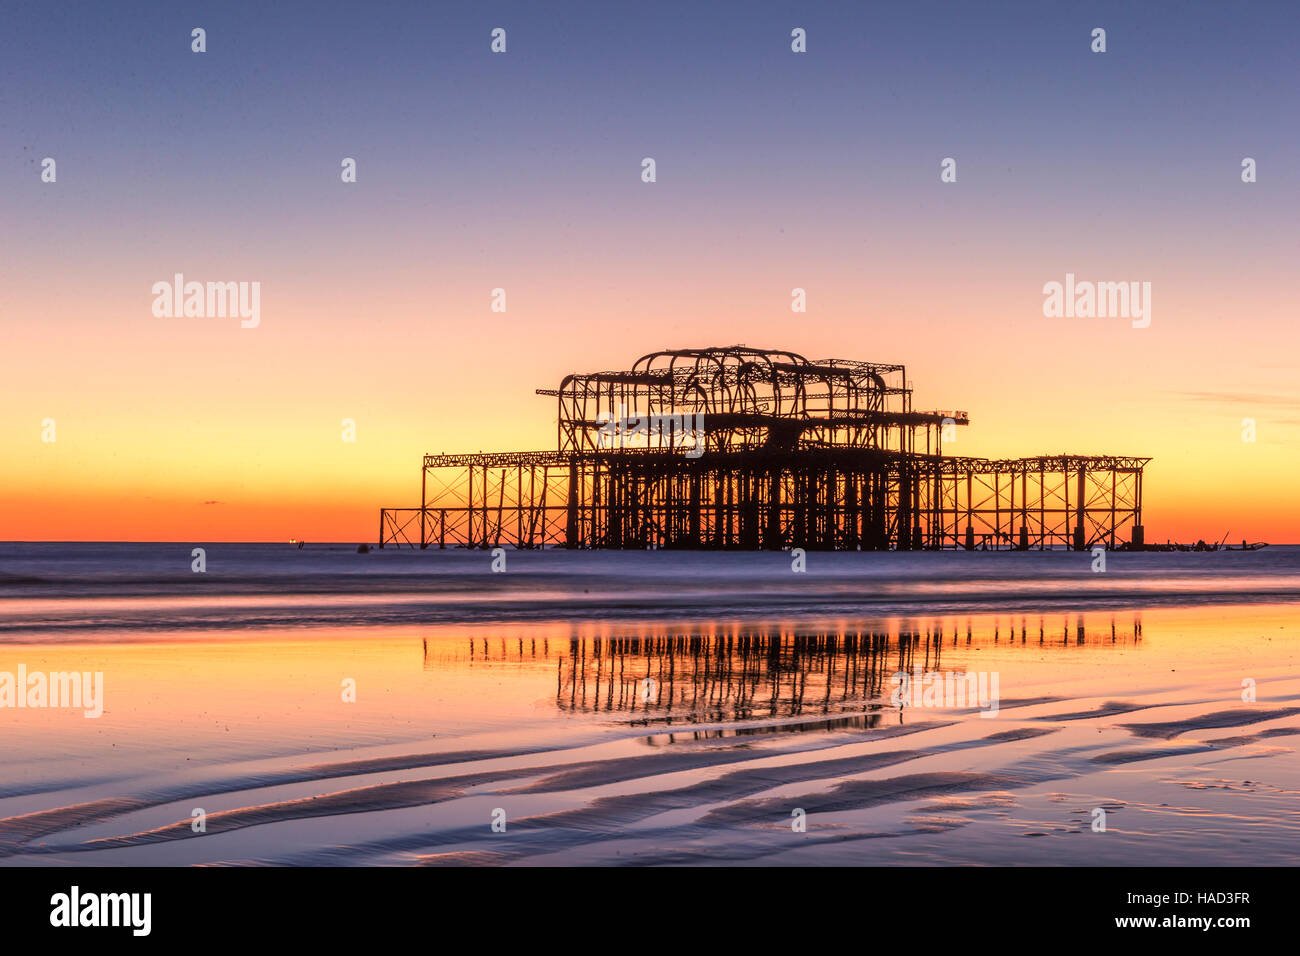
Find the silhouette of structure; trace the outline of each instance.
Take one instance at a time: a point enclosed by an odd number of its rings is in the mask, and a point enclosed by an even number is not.
[[[630,370],[567,375],[556,389],[536,390],[558,401],[557,450],[424,456],[420,508],[381,509],[379,543],[429,547],[779,549],[845,550],[1115,548],[1131,526],[1131,546],[1143,547],[1142,473],[1149,458],[1063,455],[996,460],[943,455],[943,443],[970,421],[964,411],[914,411],[905,367],[839,359],[811,361],[793,352],[733,347],[659,351],[639,358]]]

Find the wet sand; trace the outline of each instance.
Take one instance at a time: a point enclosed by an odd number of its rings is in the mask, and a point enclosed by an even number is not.
[[[0,635],[0,670],[103,671],[105,714],[92,720],[71,709],[0,709],[0,865],[231,863],[311,865],[584,864],[1294,864],[1300,856],[1300,607],[1282,594],[1244,604],[1194,602],[1159,606],[866,616],[811,602],[802,612],[703,618],[695,611],[600,621],[557,613],[550,620],[184,628],[167,602],[159,626],[39,630],[16,595]],[[996,714],[972,701],[892,701],[898,673],[997,674]],[[344,681],[355,681],[356,702],[343,700]]]

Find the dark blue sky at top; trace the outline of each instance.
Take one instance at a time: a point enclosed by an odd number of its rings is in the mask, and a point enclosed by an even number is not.
[[[642,156],[656,157],[665,203],[711,203],[730,216],[801,194],[827,201],[866,191],[881,205],[932,189],[941,156],[958,156],[965,182],[998,182],[985,193],[990,217],[1026,217],[1063,197],[1171,220],[1233,188],[1241,156],[1256,156],[1276,202],[1295,203],[1300,105],[1300,4],[1288,2],[1134,3],[1107,3],[294,3],[65,3],[8,5],[0,43],[0,155],[10,173],[0,179],[0,216],[39,228],[46,198],[35,186],[40,156],[58,156],[63,195],[76,197],[86,229],[176,216],[269,217],[300,234],[311,228],[320,188],[337,182],[340,157],[356,157],[379,232],[388,213],[513,224],[524,210],[551,217],[570,209],[594,216],[636,180]],[[492,55],[489,32],[498,25],[508,31],[508,54]],[[790,53],[790,29],[807,29],[808,54]],[[190,53],[190,29],[207,29],[207,53]],[[1108,53],[1090,52],[1090,31],[1106,28]]]
[[[704,150],[798,152],[807,144],[924,140],[929,130],[985,148],[1048,142],[1065,152],[1130,138],[1139,154],[1163,144],[1262,133],[1273,148],[1294,148],[1300,56],[1300,4],[1292,3],[513,3],[81,3],[9,5],[3,30],[0,132],[9,160],[21,146],[77,148],[79,142],[127,155],[183,137],[214,166],[292,145],[356,140],[358,152],[404,146],[424,159],[484,158],[503,148],[566,154],[624,145],[645,151]],[[208,53],[198,58],[188,50],[191,26],[208,29]],[[503,57],[489,53],[489,30],[506,27],[510,51]],[[788,32],[796,25],[808,29],[808,55],[792,55]],[[1094,25],[1108,29],[1106,55],[1090,54],[1088,34]]]

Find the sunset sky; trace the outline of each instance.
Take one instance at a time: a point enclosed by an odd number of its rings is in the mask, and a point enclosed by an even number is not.
[[[966,409],[972,421],[947,452],[994,457],[1061,453],[1146,455],[1146,538],[1300,541],[1300,311],[1294,289],[1300,250],[1300,7],[1278,3],[1184,4],[658,3],[398,4],[46,4],[9,12],[0,41],[0,540],[374,540],[378,507],[418,505],[420,456],[427,452],[554,448],[555,401],[532,394],[570,372],[621,368],[653,349],[737,344],[907,365],[918,408]],[[1072,271],[1081,279],[1151,282],[1151,327],[1119,319],[1044,318],[1042,287]],[[236,318],[155,318],[151,287],[179,272],[189,280],[261,282],[261,325],[245,330]],[[791,313],[793,287],[807,289],[808,313]],[[957,159],[957,183],[939,182],[944,157]],[[507,30],[507,53],[489,51],[493,27]],[[790,51],[792,28],[807,30],[807,54]],[[340,181],[342,158],[357,159],[357,183]],[[191,53],[192,28],[207,30],[207,53]],[[641,182],[642,157],[656,159],[657,183]],[[1257,160],[1258,182],[1242,183],[1242,158]],[[1107,30],[1107,52],[1090,52],[1093,28]],[[57,160],[57,183],[41,182],[43,158]],[[496,287],[507,290],[507,313],[489,311]],[[341,441],[342,419],[356,420],[357,442]],[[1257,441],[1242,441],[1244,418],[1256,421]]]

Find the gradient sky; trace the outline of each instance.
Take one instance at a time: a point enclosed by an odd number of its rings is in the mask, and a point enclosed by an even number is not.
[[[1294,288],[1300,242],[1300,10],[1292,3],[556,4],[63,3],[9,9],[0,45],[0,539],[373,540],[379,507],[417,505],[422,453],[554,447],[555,402],[532,394],[570,372],[624,367],[652,349],[736,344],[908,365],[918,407],[968,410],[973,424],[947,450],[961,455],[1122,454],[1153,456],[1145,484],[1147,540],[1221,538],[1300,542],[1300,323]],[[1152,326],[1136,330],[1124,319],[1045,319],[1041,287],[1070,271],[1083,279],[1152,282]],[[151,286],[179,271],[189,279],[261,282],[261,327],[241,330],[237,319],[155,319]],[[489,52],[491,28],[507,29],[508,53]],[[954,156],[959,181],[940,184],[939,162]],[[342,157],[358,160],[358,183],[340,182]],[[808,53],[790,52],[791,28],[807,29]],[[807,289],[808,313],[790,312],[791,288]],[[190,52],[192,27],[207,29],[207,53]],[[1244,156],[1257,159],[1259,182],[1240,182]],[[58,183],[40,182],[44,156],[57,159]],[[489,311],[494,287],[507,289],[508,313]],[[1092,28],[1107,29],[1107,53],[1090,52]],[[658,182],[640,182],[644,156],[656,158]],[[357,443],[341,441],[341,419],[357,421]],[[1242,418],[1256,419],[1258,441],[1242,442]],[[56,420],[57,442],[41,442],[43,419]]]

